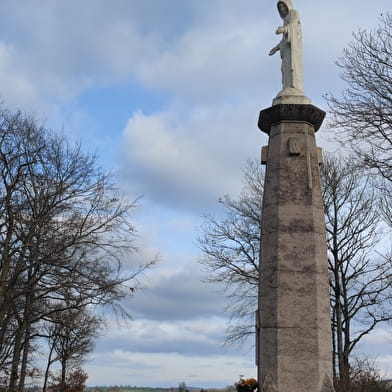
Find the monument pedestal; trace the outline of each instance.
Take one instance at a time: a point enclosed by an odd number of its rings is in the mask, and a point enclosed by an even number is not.
[[[325,112],[310,104],[278,104],[261,111],[258,126],[269,135],[268,149],[263,148],[263,159],[267,166],[264,191],[260,265],[259,308],[257,315],[257,353],[259,392],[322,392],[333,391],[332,380],[331,327],[329,304],[329,289],[324,210],[320,184],[319,166],[321,155],[316,145],[315,134],[324,119]]]

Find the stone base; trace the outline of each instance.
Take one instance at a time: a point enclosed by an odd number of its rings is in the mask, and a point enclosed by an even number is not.
[[[277,389],[275,382],[270,372],[268,372],[266,376],[260,385],[259,392],[278,392]],[[331,379],[327,373],[324,377],[324,380],[320,390],[314,392],[335,392],[335,390],[332,382]]]
[[[332,380],[331,379],[328,375],[325,375],[323,384],[322,388],[320,392],[335,392],[335,391]]]
[[[273,101],[272,105],[285,104],[311,104],[311,100],[305,96],[303,92],[295,88],[287,88],[283,90],[282,90],[278,93],[276,97]]]

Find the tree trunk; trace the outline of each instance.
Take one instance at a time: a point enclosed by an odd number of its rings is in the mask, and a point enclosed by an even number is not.
[[[10,379],[9,392],[18,392],[23,391],[24,385],[25,375],[29,350],[29,344],[30,334],[32,305],[34,300],[31,288],[31,279],[32,277],[30,270],[27,279],[28,283],[25,296],[25,303],[23,313],[19,327],[16,334],[15,340],[13,360],[12,362]],[[21,357],[22,349],[23,351],[23,360],[19,377],[18,373]],[[18,384],[18,378],[19,380],[19,387]]]
[[[337,378],[337,345],[336,340],[337,342],[336,329],[336,304],[334,305],[332,309],[332,323],[331,327],[332,333],[332,352],[333,372],[333,379],[336,380]]]
[[[341,381],[344,373],[344,355],[343,342],[342,315],[340,301],[340,294],[337,299],[336,306],[336,318],[337,322],[336,324],[337,346],[338,367],[339,371],[339,378]]]
[[[27,369],[27,360],[28,362],[30,339],[31,325],[32,324],[28,323],[25,333],[25,339],[23,345],[23,353],[21,366],[20,375],[19,379],[18,392],[22,392],[24,391],[25,381]]]
[[[62,360],[61,363],[61,381],[60,392],[66,392],[67,388],[66,387],[66,374],[67,360]]]
[[[18,372],[22,347],[22,343],[23,339],[25,326],[23,325],[26,323],[22,323],[18,328],[16,332],[14,346],[13,357],[11,365],[10,380],[9,378],[8,392],[17,392]]]
[[[54,344],[53,344],[50,349],[47,365],[45,372],[44,378],[44,382],[42,392],[46,392],[48,379],[49,375],[49,370],[52,363],[52,356],[54,348]]]
[[[343,385],[348,385],[350,382],[350,375],[351,369],[349,360],[350,352],[350,321],[351,320],[347,319],[345,324],[344,333],[344,347],[342,355],[342,377],[345,384]]]

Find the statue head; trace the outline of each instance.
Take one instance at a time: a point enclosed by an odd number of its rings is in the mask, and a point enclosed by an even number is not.
[[[292,0],[280,0],[279,2],[278,0],[277,6],[279,13],[282,19],[284,19],[288,14],[291,9],[293,9],[293,7],[291,1]]]

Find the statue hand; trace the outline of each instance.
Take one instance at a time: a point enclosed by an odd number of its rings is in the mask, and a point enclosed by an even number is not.
[[[269,53],[270,56],[275,54],[279,49],[279,46],[277,46],[272,49],[271,50]]]
[[[285,32],[285,28],[281,26],[282,27],[280,27],[276,30],[276,34],[283,34]]]

